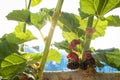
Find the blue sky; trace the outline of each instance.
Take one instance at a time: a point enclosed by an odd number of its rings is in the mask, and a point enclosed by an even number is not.
[[[17,22],[13,21],[7,20],[5,16],[10,12],[13,10],[16,10],[21,9],[25,7],[25,0],[0,0],[0,37],[5,33],[9,33],[13,31],[15,26],[17,25]],[[115,28],[111,27],[106,30],[106,35],[104,37],[100,37],[91,42],[91,47],[95,47],[96,49],[100,48],[102,49],[116,47],[116,48],[120,48],[120,35],[119,37],[120,32],[120,28]],[[62,11],[70,12],[73,13],[78,14],[77,8],[79,7],[79,0],[64,0],[64,2],[63,6]],[[33,12],[38,12],[40,8],[44,7],[48,8],[52,8],[56,6],[57,0],[43,0],[40,5],[36,6],[37,7],[32,7],[31,10]],[[55,33],[53,41],[58,41],[62,40],[58,38],[62,38],[61,34],[61,30],[60,32],[58,27],[57,26]],[[118,15],[120,15],[119,13],[120,9],[115,9],[117,10],[112,11],[105,16],[107,16],[111,14]],[[39,40],[41,39],[39,34],[35,28],[31,27],[29,27],[30,30],[34,30],[33,33],[33,34],[37,35],[38,38],[39,36]],[[32,42],[29,44],[33,44],[35,45],[39,43],[43,44],[42,40],[41,42],[39,41],[35,41],[37,42]],[[47,34],[45,33],[49,31],[49,29],[43,29],[43,32],[46,37]],[[49,27],[50,23],[49,24],[48,23],[46,27]]]

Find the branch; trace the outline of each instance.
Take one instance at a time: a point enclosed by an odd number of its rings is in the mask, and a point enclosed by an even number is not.
[[[52,17],[52,21],[50,30],[48,34],[48,35],[45,46],[42,59],[39,70],[38,75],[39,79],[37,80],[42,80],[42,76],[44,69],[45,64],[47,60],[47,58],[49,51],[50,46],[53,35],[55,27],[57,23],[57,21],[60,15],[62,6],[64,0],[58,0],[58,2],[56,6],[55,10]]]

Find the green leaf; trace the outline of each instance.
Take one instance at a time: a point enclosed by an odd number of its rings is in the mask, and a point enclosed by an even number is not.
[[[120,54],[120,50],[116,48],[111,48],[102,50],[96,50],[94,55],[93,53],[93,57],[97,60],[102,61],[100,62],[104,62],[110,66],[115,68],[119,70],[120,70],[120,62],[119,64],[120,58],[119,59]],[[96,56],[97,56],[97,57],[96,58]]]
[[[120,50],[119,49],[115,49],[114,52],[110,53],[108,53],[106,54],[107,60],[108,62],[106,63],[112,67],[117,68],[119,71],[120,69],[120,61],[119,63],[120,59],[119,57],[120,55]]]
[[[14,44],[7,42],[5,38],[4,39],[4,35],[1,39],[0,37],[0,64],[2,59],[3,61],[4,57],[5,57],[11,54],[12,53],[18,53],[18,45],[16,44]]]
[[[24,25],[20,24],[18,24],[18,27],[17,25],[14,31],[14,32],[11,33],[6,35],[5,37],[8,42],[11,43],[16,44],[20,44],[24,42],[29,41],[35,39],[36,39],[33,35],[29,30],[26,30],[25,34],[22,30]]]
[[[36,28],[39,29],[40,29],[46,24],[48,16],[48,10],[46,8],[42,8],[44,9],[40,9],[42,10],[38,13],[31,13],[31,18],[30,16],[31,22],[34,26],[35,25]]]
[[[70,42],[74,39],[78,39],[78,35],[77,35],[73,32],[69,32],[63,31],[62,34],[65,39],[69,42]]]
[[[96,30],[94,34],[93,32],[92,39],[98,38],[96,37],[104,36],[105,32],[108,22],[105,20],[104,21],[100,20],[99,19],[97,26],[96,24],[95,30]],[[94,24],[95,26],[96,21],[95,19]]]
[[[69,31],[77,32],[76,31],[80,25],[79,21],[80,17],[74,14],[69,13],[65,13],[63,12],[59,18],[59,21],[65,26],[61,26],[61,28],[62,28],[66,27]]]
[[[81,11],[87,14],[95,14],[97,10],[99,4],[99,0],[80,0],[80,7]]]
[[[100,1],[99,4],[97,11],[97,15],[102,16],[112,10],[120,6],[116,6],[120,3],[120,0],[98,0]]]
[[[3,78],[8,79],[15,76],[16,75],[20,72],[23,72],[25,70],[26,64],[26,60],[19,55],[18,55],[15,53],[14,53],[10,55],[6,57],[5,57],[1,64],[0,69],[0,74]]]
[[[31,6],[35,6],[39,4],[42,0],[32,0],[31,5]]]
[[[93,53],[93,58],[94,56],[95,60],[102,62],[105,62],[106,64],[107,60],[107,59],[103,50],[102,52],[100,51],[101,52],[97,51],[96,51],[94,55]]]
[[[62,31],[63,36],[67,41],[68,39],[68,42],[74,39],[81,37],[84,33],[85,32],[81,29],[80,28],[80,19],[82,19],[78,16],[74,14],[69,13],[65,13],[63,12],[59,18],[59,23],[58,24],[61,28],[63,32]],[[72,36],[71,37],[71,35],[72,35]]]
[[[70,51],[68,47],[68,41],[66,39],[65,41],[57,42],[54,43],[55,47],[59,48],[57,49],[62,49],[66,51],[67,52],[69,52]]]
[[[106,19],[108,22],[108,26],[120,26],[120,17],[116,15],[116,16],[113,15],[111,16],[106,17]]]
[[[40,61],[42,57],[42,54],[38,53],[30,54],[32,53],[25,53],[22,55],[27,61],[27,63],[28,65],[33,64],[37,62],[41,62]]]
[[[82,12],[80,8],[78,10],[79,12],[79,16],[80,14],[81,19],[84,19],[92,15]]]
[[[116,8],[120,7],[120,0],[80,0],[80,10],[84,13],[89,15],[92,14],[97,16],[98,17],[102,17],[107,13]]]
[[[54,49],[50,49],[48,56],[47,61],[54,61],[58,63],[60,63],[61,58],[61,54],[56,50]]]
[[[30,12],[27,10],[14,10],[6,16],[8,20],[14,20],[24,22],[28,22],[29,24],[30,20]]]

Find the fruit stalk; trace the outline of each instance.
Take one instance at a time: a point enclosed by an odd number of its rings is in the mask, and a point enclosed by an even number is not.
[[[42,75],[44,68],[47,58],[48,55],[51,42],[54,31],[55,27],[57,23],[57,21],[60,15],[62,6],[64,0],[58,0],[58,2],[56,6],[55,10],[52,17],[51,27],[49,32],[48,35],[45,46],[43,53],[43,56],[41,61],[39,70],[38,75],[39,79],[37,80],[42,80]]]

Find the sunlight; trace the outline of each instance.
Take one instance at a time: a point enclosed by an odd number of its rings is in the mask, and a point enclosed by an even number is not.
[[[41,33],[40,32],[38,29],[33,26],[30,26],[26,28],[29,29],[33,33],[34,36],[37,37],[37,40],[33,40],[25,43],[25,44],[30,46],[40,46],[41,45],[44,46],[44,41],[43,41],[42,35],[45,38],[47,37],[51,26],[51,23],[48,21],[47,24],[41,29]],[[52,39],[52,43],[54,43],[54,42],[59,42],[63,40],[62,33],[61,29],[59,28],[59,26],[56,26],[55,31],[54,31],[53,39]],[[42,33],[42,34],[41,34]]]

